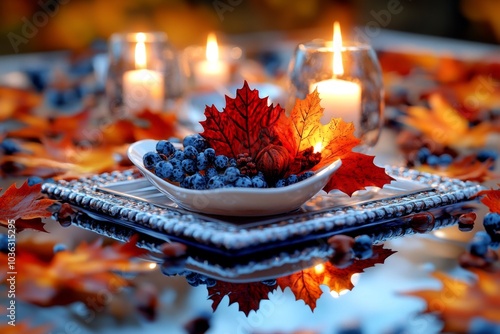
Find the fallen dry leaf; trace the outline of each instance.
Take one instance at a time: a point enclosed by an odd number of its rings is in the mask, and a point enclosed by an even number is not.
[[[499,213],[500,215],[500,189],[492,189],[488,190],[485,190],[481,191],[476,195],[485,197],[481,198],[481,202],[489,208],[490,212]],[[497,185],[500,187],[500,184]]]
[[[464,156],[463,158],[454,160],[450,165],[433,167],[426,164],[421,165],[415,168],[420,171],[431,173],[436,175],[458,179],[465,181],[471,181],[482,182],[493,179],[499,176],[489,169],[496,163],[490,159],[483,162],[478,161],[476,155],[472,155]]]

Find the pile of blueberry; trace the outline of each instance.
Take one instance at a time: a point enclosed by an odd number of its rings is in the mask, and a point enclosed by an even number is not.
[[[444,153],[439,155],[432,153],[430,149],[426,147],[423,147],[418,150],[416,157],[417,161],[421,164],[426,164],[433,167],[447,167],[452,163],[454,159],[452,155],[448,153]],[[477,152],[476,157],[478,161],[483,162],[487,160],[496,161],[498,158],[498,154],[496,151],[489,149],[484,149]],[[491,167],[494,168],[494,166]]]
[[[166,140],[157,141],[156,151],[147,152],[143,157],[143,163],[146,168],[162,179],[170,182],[177,183],[182,187],[188,189],[202,190],[234,187],[255,188],[284,187],[299,182],[315,174],[309,171],[298,175],[293,174],[272,184],[266,180],[261,171],[248,172],[247,166],[240,163],[234,158],[230,158],[224,155],[217,155],[214,149],[210,147],[205,139],[199,134],[185,136],[182,142],[183,149],[177,149],[172,141]]]

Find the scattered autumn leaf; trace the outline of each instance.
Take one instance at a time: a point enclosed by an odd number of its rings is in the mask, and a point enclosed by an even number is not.
[[[488,190],[479,191],[478,196],[485,196],[481,198],[481,202],[489,208],[490,212],[499,213],[500,215],[500,189],[492,189]],[[500,184],[497,185],[500,186]]]
[[[272,292],[275,288],[262,283],[263,282],[241,283],[234,283],[219,281],[218,280],[215,286],[208,288],[208,298],[212,300],[212,309],[215,311],[219,305],[224,296],[228,296],[229,300],[229,305],[236,303],[239,305],[239,309],[247,315],[247,317],[251,310],[258,311],[261,300],[269,299],[268,294]]]
[[[442,283],[442,287],[438,290],[422,290],[405,293],[405,295],[414,296],[425,300],[426,304],[425,313],[434,313],[438,315],[444,323],[443,332],[456,333],[467,333],[472,320],[479,317],[491,322],[496,323],[500,323],[500,285],[497,284],[500,280],[500,272],[488,272],[475,269],[470,269],[477,275],[477,279],[473,282],[469,283],[455,279],[443,273],[437,272],[432,275]]]
[[[45,261],[38,257],[37,253],[32,253],[25,251],[21,251],[17,254],[15,268],[17,272],[16,281],[16,297],[27,302],[42,306],[63,305],[79,301],[93,307],[103,299],[101,294],[108,293],[116,293],[120,288],[131,285],[129,281],[115,272],[138,272],[148,270],[150,263],[133,261],[133,258],[144,254],[146,251],[135,246],[138,237],[134,237],[126,244],[117,243],[109,246],[102,246],[102,240],[89,244],[83,242],[72,251],[62,251],[55,253],[50,262]],[[5,254],[1,252],[2,266],[2,281],[9,270],[6,267],[8,262]]]
[[[465,118],[454,108],[439,94],[432,94],[429,98],[430,109],[420,106],[414,106],[408,107],[407,115],[402,118],[402,122],[420,131],[423,135],[427,136],[438,143],[454,148],[476,148],[484,146],[489,135],[494,132],[499,130],[499,126],[488,122],[483,122],[474,126],[470,126],[469,121]]]
[[[0,198],[0,224],[6,228],[10,221],[14,221],[16,233],[28,228],[37,230],[44,231],[44,224],[40,219],[52,216],[48,208],[57,201],[42,197],[40,184],[30,186],[25,182],[18,189],[15,184],[11,185],[3,194]]]
[[[31,91],[25,90],[9,87],[0,87],[0,121],[16,118],[27,114],[32,111],[32,109],[39,105],[42,101],[42,96],[38,94]]]
[[[497,176],[490,168],[496,163],[490,159],[483,162],[479,161],[474,153],[473,155],[469,155],[459,159],[454,160],[449,166],[439,166],[435,167],[425,164],[416,167],[419,171],[431,173],[436,175],[458,179],[466,181],[471,181],[482,182],[496,178]]]
[[[377,264],[382,263],[391,255],[396,252],[389,249],[384,249],[382,245],[373,246],[373,257],[363,260],[355,259],[352,264],[345,268],[338,268],[329,262],[297,272],[287,276],[278,278],[276,283],[284,290],[287,286],[291,289],[297,299],[301,299],[314,311],[317,301],[323,293],[320,287],[322,284],[328,286],[330,290],[339,293],[345,290],[351,290],[355,287],[351,281],[352,274],[364,272],[364,269],[371,267]]]
[[[284,111],[280,106],[268,105],[268,98],[259,98],[259,92],[255,89],[252,91],[246,81],[241,89],[237,89],[235,99],[226,96],[226,106],[221,113],[214,105],[206,107],[205,112],[206,120],[200,122],[204,130],[201,134],[208,142],[211,147],[219,154],[234,158],[239,154],[247,153],[254,159],[258,152],[270,142],[267,131],[278,119],[280,115]]]

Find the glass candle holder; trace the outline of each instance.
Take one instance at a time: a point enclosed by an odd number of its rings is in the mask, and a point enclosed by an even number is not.
[[[113,34],[110,39],[108,52],[109,64],[106,86],[106,93],[111,111],[114,116],[123,117],[131,116],[146,109],[156,113],[171,109],[171,105],[183,96],[185,84],[177,52],[169,42],[165,33],[159,32],[145,32],[143,33],[121,33]]]
[[[286,110],[291,110],[297,98],[304,99],[307,94],[317,89],[324,112],[321,122],[325,124],[329,122],[331,118],[341,118],[347,122],[353,122],[355,127],[355,134],[362,142],[357,151],[365,151],[377,143],[383,123],[384,93],[381,68],[375,53],[371,46],[366,44],[344,44],[337,53],[337,60],[334,60],[334,48],[332,41],[315,40],[310,42],[298,45],[289,65],[289,89],[290,97],[286,105]],[[337,67],[340,60],[341,70]]]

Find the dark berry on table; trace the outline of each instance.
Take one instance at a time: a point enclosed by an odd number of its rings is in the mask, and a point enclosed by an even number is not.
[[[488,247],[490,242],[491,242],[491,238],[486,232],[482,231],[481,231],[476,233],[476,234],[469,244],[469,252],[473,255],[475,255],[480,257],[484,257],[488,251]]]
[[[268,187],[267,183],[263,177],[261,176],[254,176],[252,179],[252,186],[255,188],[266,188]]]
[[[188,146],[184,148],[184,159],[196,159],[198,154],[198,150],[193,146]]]
[[[278,188],[287,186],[287,182],[286,179],[279,179],[276,183],[275,187]]]
[[[205,190],[207,187],[207,178],[199,173],[195,173],[191,178],[192,186],[193,189],[198,190]]]
[[[263,284],[267,286],[270,286],[271,287],[276,285],[277,283],[276,279],[268,279],[270,280],[266,280],[262,281]]]
[[[219,175],[218,174],[217,170],[213,167],[211,167],[205,170],[205,174],[206,176],[209,180],[215,176]]]
[[[250,188],[253,186],[252,181],[250,177],[246,176],[241,176],[236,180],[235,184],[235,187]]]
[[[187,176],[180,182],[180,185],[182,188],[191,189],[193,188],[193,184],[192,179],[193,181],[193,176],[191,175]]]
[[[312,171],[307,171],[299,175],[299,181],[302,181],[314,175],[314,172]]]
[[[419,149],[417,153],[417,160],[421,163],[425,163],[430,155],[431,155],[431,152],[427,147],[423,147]]]
[[[205,155],[205,153],[201,152],[203,153],[199,153],[197,157],[197,167],[199,170],[203,170],[207,169],[207,168],[209,164],[208,160]]]
[[[170,179],[172,175],[174,167],[173,166],[170,162],[162,160],[158,162],[155,166],[155,175],[163,179]]]
[[[229,161],[228,157],[227,157],[223,155],[219,155],[215,157],[214,163],[215,167],[219,170],[224,170],[227,166]]]
[[[191,134],[193,135],[189,135],[184,138],[183,143],[184,148],[185,148],[189,146],[193,146],[197,151],[201,152],[208,147],[208,144],[205,138],[204,138],[199,134]]]
[[[175,182],[181,182],[184,180],[185,176],[185,174],[182,168],[174,168],[172,173],[171,180]]]
[[[299,180],[298,176],[294,174],[292,174],[288,176],[286,181],[288,185],[291,185],[297,183]]]
[[[184,160],[184,152],[181,150],[176,150],[174,154],[173,159],[176,159],[180,161]]]
[[[372,239],[370,236],[366,235],[359,235],[361,236],[358,236],[354,239],[354,243],[352,248],[354,252],[355,257],[359,259],[366,259],[370,258],[373,254],[372,245]]]
[[[450,165],[453,161],[453,157],[449,154],[446,153],[439,156],[439,165],[442,166],[446,166]]]
[[[173,158],[168,161],[169,162],[172,164],[173,168],[177,168],[182,169],[182,161],[184,160],[180,160],[176,158]]]
[[[211,178],[210,178],[207,185],[208,189],[216,189],[223,188],[225,185],[225,183],[222,176],[217,175]]]
[[[57,253],[62,251],[66,251],[67,249],[66,245],[62,244],[63,243],[59,243],[55,245],[54,244],[53,251],[55,253]]]
[[[143,156],[143,160],[144,166],[148,169],[152,169],[158,162],[163,160],[160,155],[156,152],[148,152]]]
[[[5,155],[10,155],[21,151],[20,147],[19,146],[14,140],[7,138],[1,142],[0,147],[3,151]]]
[[[30,176],[27,180],[28,185],[31,186],[38,184],[40,184],[44,182],[44,179],[40,177],[36,176]]]
[[[175,153],[176,149],[172,143],[168,141],[164,140],[161,140],[157,142],[156,146],[156,150],[159,154],[163,154],[167,157],[169,157]]]
[[[182,166],[182,168],[186,174],[190,175],[194,174],[197,170],[196,162],[194,160],[190,159],[184,159],[181,164]]]
[[[239,177],[240,176],[240,172],[238,168],[234,167],[229,167],[225,170],[224,175],[224,179],[226,183],[232,183],[236,181]]]
[[[426,162],[429,166],[438,166],[440,161],[438,156],[434,155],[431,155],[427,157]]]
[[[212,148],[208,148],[203,151],[205,152],[203,152],[207,160],[210,164],[214,162],[216,155],[215,150]]]
[[[492,239],[492,241],[496,242],[500,242],[500,214],[491,212],[487,214],[486,214],[483,221],[483,225],[485,229],[488,234]]]
[[[483,149],[477,153],[477,159],[482,162],[483,162],[489,159],[495,161],[498,159],[498,154],[495,150],[489,149]]]

